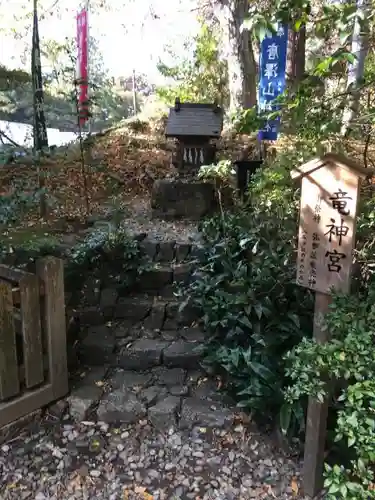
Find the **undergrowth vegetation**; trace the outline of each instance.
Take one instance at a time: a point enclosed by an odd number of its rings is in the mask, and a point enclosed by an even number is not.
[[[318,345],[312,338],[314,296],[311,292],[296,285],[296,242],[300,193],[299,186],[293,183],[290,174],[292,167],[309,155],[307,149],[294,152],[286,151],[278,155],[277,160],[259,171],[253,176],[246,203],[239,204],[202,223],[201,230],[207,244],[206,259],[196,278],[183,292],[184,304],[193,303],[203,308],[203,323],[210,335],[205,361],[210,370],[221,375],[226,390],[262,424],[278,425],[285,437],[302,442],[308,395],[323,398],[326,377],[334,379],[336,389],[331,398],[329,422],[332,450],[340,450],[341,461],[336,465],[334,455],[326,469],[326,483],[329,498],[374,498],[373,465],[375,458],[375,441],[374,350],[374,313],[375,284],[372,274],[372,264],[375,260],[374,241],[375,203],[370,186],[363,189],[357,225],[357,276],[353,276],[352,295],[334,297],[332,310],[327,321],[333,338],[326,346]],[[218,169],[219,185],[223,185],[223,168]],[[206,169],[212,178],[215,170]]]

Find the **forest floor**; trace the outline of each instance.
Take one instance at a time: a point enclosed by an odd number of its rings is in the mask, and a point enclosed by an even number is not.
[[[119,217],[131,226],[139,221],[140,230],[144,224],[149,228],[161,224],[151,219],[149,204],[150,191],[155,180],[175,176],[176,172],[171,163],[173,142],[164,138],[164,125],[163,121],[149,122],[141,122],[136,120],[108,131],[95,137],[90,152],[84,152],[84,168],[82,162],[82,153],[78,144],[62,148],[48,158],[44,158],[40,168],[42,175],[38,177],[38,171],[34,165],[21,159],[0,169],[0,193],[4,196],[13,196],[18,212],[17,220],[12,223],[6,222],[2,227],[0,214],[0,227],[3,241],[18,242],[43,238],[61,239],[64,235],[76,233],[97,219],[109,218],[111,213],[113,218]],[[219,147],[219,158],[238,159],[242,150],[255,151],[256,142],[254,138],[244,135],[223,134]],[[349,155],[363,164],[365,144],[352,141],[345,143],[344,148]],[[40,177],[42,180],[48,206],[48,215],[41,218],[35,193],[40,186]],[[375,147],[368,147],[366,163],[372,168],[375,164]],[[288,137],[278,142],[277,148],[295,147],[292,139]],[[340,138],[341,150],[343,144]]]
[[[75,233],[85,227],[88,223],[107,216],[120,217],[131,227],[137,222],[140,230],[146,225],[148,234],[158,225],[157,231],[162,229],[163,221],[151,220],[149,205],[150,191],[155,180],[175,176],[177,172],[171,164],[171,154],[174,143],[166,140],[159,123],[149,125],[141,122],[140,130],[135,130],[127,125],[109,131],[102,135],[96,136],[90,153],[84,152],[85,167],[82,166],[82,154],[78,144],[60,149],[53,155],[44,159],[40,167],[48,206],[48,216],[41,218],[37,202],[27,202],[26,198],[32,199],[40,184],[37,170],[34,165],[21,159],[0,169],[0,193],[5,196],[13,195],[19,211],[17,219],[14,223],[4,224],[2,232],[3,241],[16,242],[44,238],[60,239],[63,235]],[[236,139],[229,138],[222,141],[222,148],[225,156],[235,157],[240,149],[251,141],[248,137],[243,136]]]

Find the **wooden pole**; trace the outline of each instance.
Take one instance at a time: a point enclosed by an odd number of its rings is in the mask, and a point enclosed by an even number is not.
[[[133,111],[134,117],[137,113],[137,107],[136,88],[136,78],[135,69],[133,69],[132,76],[132,85],[133,103]]]
[[[329,396],[327,396],[322,403],[313,398],[309,397],[306,425],[306,430],[303,473],[303,485],[304,493],[313,498],[320,492],[323,487],[323,473],[327,423],[329,400]],[[316,291],[315,298],[315,304],[313,326],[313,336],[317,343],[326,343],[329,339],[329,333],[324,318],[332,301],[332,296],[325,294]]]

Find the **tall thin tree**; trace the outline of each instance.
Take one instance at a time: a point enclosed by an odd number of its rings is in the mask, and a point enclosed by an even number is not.
[[[32,79],[33,97],[34,125],[33,129],[34,143],[34,151],[40,153],[43,149],[48,147],[48,141],[44,108],[44,97],[40,50],[40,44],[37,9],[37,0],[33,0],[33,25],[32,48],[32,65],[31,69]]]
[[[350,134],[354,120],[358,113],[360,97],[360,89],[364,76],[365,62],[369,47],[369,40],[368,17],[371,4],[369,0],[357,0],[357,15],[355,21],[353,30],[351,51],[355,58],[354,62],[348,66],[347,88],[349,95],[346,108],[343,113],[341,133],[344,137]]]
[[[48,141],[46,123],[44,109],[44,98],[42,74],[40,51],[40,45],[38,21],[37,6],[37,0],[33,0],[33,27],[32,44],[31,65],[33,100],[33,129],[34,151],[34,159],[38,172],[38,179],[40,194],[40,215],[44,218],[47,214],[47,204],[45,190],[45,181],[43,173],[40,168],[40,158],[44,149],[48,148]]]

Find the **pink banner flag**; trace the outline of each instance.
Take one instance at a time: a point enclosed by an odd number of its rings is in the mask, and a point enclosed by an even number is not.
[[[77,15],[77,47],[78,51],[77,58],[77,72],[78,94],[78,101],[79,121],[81,127],[89,119],[89,107],[88,84],[88,16],[87,9],[83,8]]]

